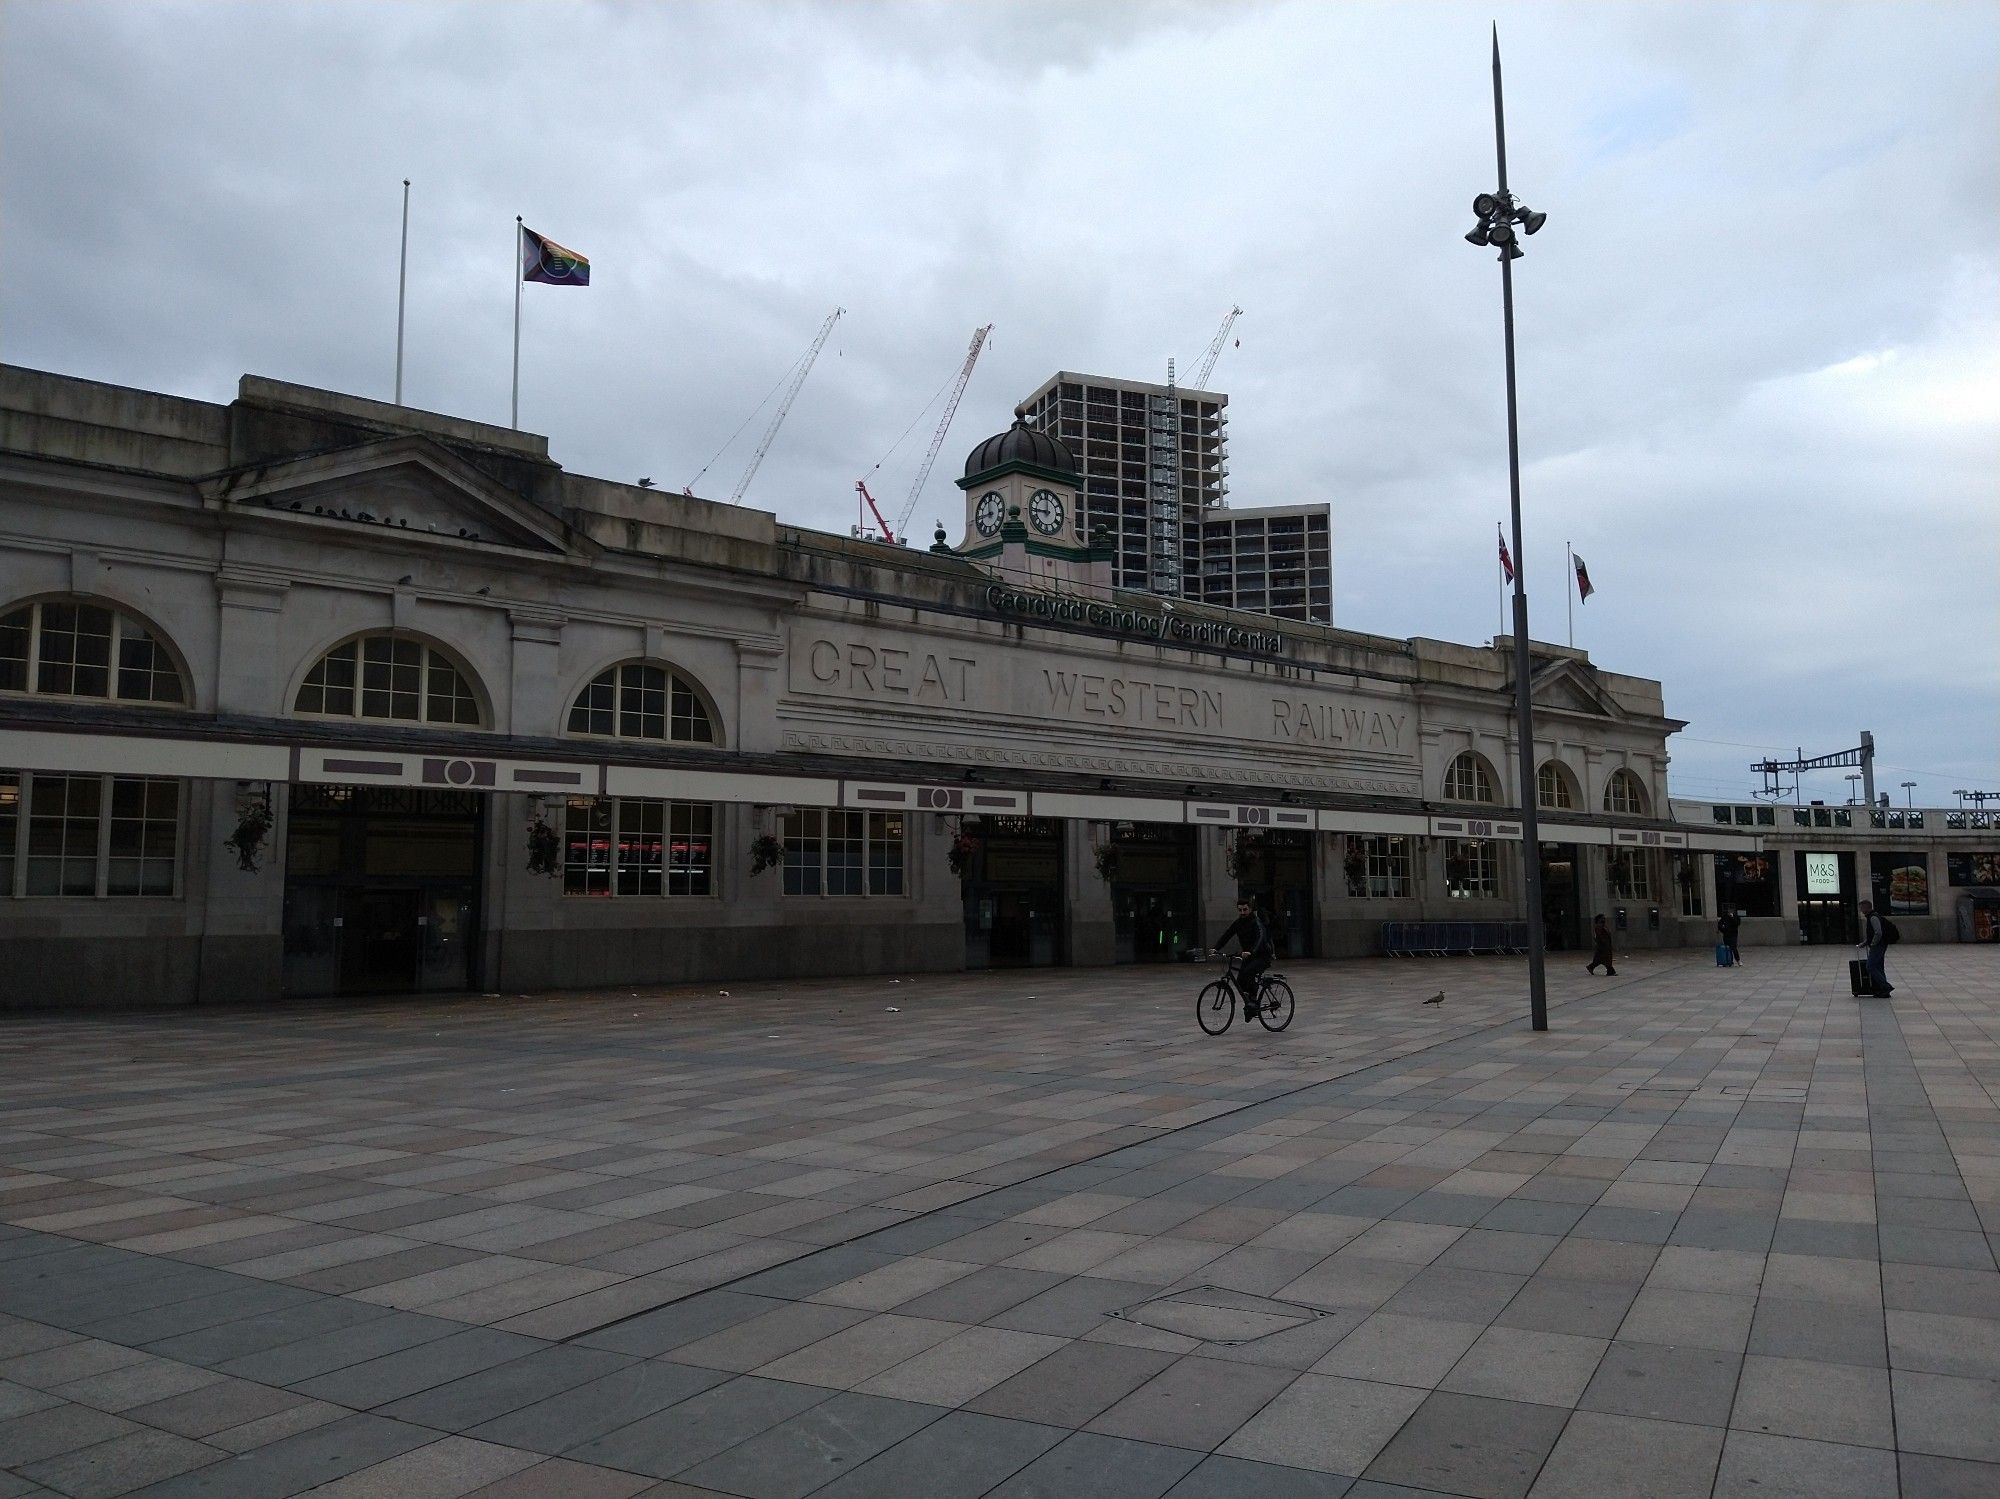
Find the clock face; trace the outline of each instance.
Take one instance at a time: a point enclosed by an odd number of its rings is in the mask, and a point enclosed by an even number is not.
[[[997,491],[990,491],[980,497],[975,508],[974,519],[978,532],[984,536],[991,536],[997,533],[1004,519],[1004,497]]]
[[[1046,535],[1056,535],[1062,527],[1065,515],[1065,507],[1060,497],[1050,490],[1042,489],[1034,492],[1030,499],[1030,516],[1037,530]]]

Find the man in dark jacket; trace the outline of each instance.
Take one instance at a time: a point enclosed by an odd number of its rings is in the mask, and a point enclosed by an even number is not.
[[[1872,902],[1863,900],[1859,906],[1862,923],[1861,939],[1856,954],[1864,957],[1874,997],[1886,997],[1894,992],[1886,976],[1885,963],[1887,940],[1881,917],[1875,912]]]
[[[1244,1019],[1255,1018],[1258,1006],[1258,982],[1272,960],[1273,940],[1269,925],[1255,910],[1248,900],[1238,900],[1236,908],[1238,917],[1219,937],[1213,950],[1219,952],[1232,938],[1239,942],[1242,955],[1237,978],[1238,989],[1244,1000]]]
[[[1738,940],[1741,923],[1740,917],[1734,909],[1725,907],[1718,921],[1718,931],[1720,943],[1728,950],[1733,964],[1739,966],[1743,963],[1738,948]]]
[[[1612,935],[1602,914],[1593,917],[1592,938],[1592,956],[1586,971],[1593,973],[1599,966],[1603,966],[1607,976],[1616,976],[1613,955]]]

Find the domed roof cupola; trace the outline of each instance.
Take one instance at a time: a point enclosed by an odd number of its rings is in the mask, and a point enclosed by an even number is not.
[[[975,447],[967,457],[961,488],[1004,472],[1023,470],[1060,481],[1073,483],[1078,470],[1074,454],[1060,439],[1028,426],[1024,407],[1017,407],[1013,424],[1007,431],[987,439]]]

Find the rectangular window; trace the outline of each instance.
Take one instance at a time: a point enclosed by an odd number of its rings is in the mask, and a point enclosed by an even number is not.
[[[121,624],[119,643],[119,676],[117,696],[122,699],[148,702],[179,703],[182,699],[179,672],[159,642],[136,628],[129,620]]]
[[[826,852],[826,894],[831,895],[859,895],[863,893],[863,880],[866,813],[831,810],[827,815]]]
[[[1870,858],[1870,878],[1872,898],[1877,910],[1895,915],[1929,915],[1931,910],[1929,871],[1926,858],[1922,851],[1873,853]]]
[[[582,896],[706,896],[712,894],[714,808],[709,804],[638,798],[572,798],[565,807],[564,894]]]
[[[1778,861],[1773,855],[1719,853],[1714,856],[1718,911],[1734,910],[1743,917],[1774,917],[1780,914],[1780,899]]]
[[[708,895],[713,893],[714,806],[706,803],[668,802],[667,893],[671,895]]]
[[[1611,898],[1615,900],[1648,901],[1652,899],[1649,856],[1646,850],[1631,848],[1612,848],[1608,856],[1608,877]]]
[[[904,893],[904,844],[902,815],[893,813],[869,813],[867,833],[868,845],[869,894],[896,896]]]
[[[615,819],[617,828],[615,892],[620,895],[658,895],[663,893],[666,803],[658,800],[619,799],[615,804]]]
[[[905,817],[901,814],[812,809],[789,812],[781,818],[779,836],[784,848],[784,891],[785,895],[900,896],[906,893],[906,864]]]
[[[613,699],[615,690],[612,674],[607,673],[588,684],[574,706],[569,727],[571,732],[596,735],[611,736],[614,731]]]
[[[27,691],[31,651],[31,640],[34,611],[31,605],[0,618],[0,691]]]
[[[112,780],[105,893],[109,895],[172,895],[178,824],[178,781],[119,777]]]
[[[1974,886],[2000,886],[2000,851],[1974,851],[1947,854],[1947,875],[1949,885],[1961,887]],[[4,788],[0,788],[0,795],[4,795]]]
[[[376,635],[362,641],[362,717],[414,721],[421,721],[421,697],[424,647],[417,641]]]
[[[113,614],[100,606],[52,601],[42,606],[38,691],[45,694],[109,697],[109,678],[112,650]]]
[[[29,897],[174,896],[176,887],[180,813],[180,782],[156,778],[35,772],[0,774],[0,893]]]
[[[1677,853],[1672,856],[1670,876],[1678,894],[1680,915],[1684,917],[1699,917],[1704,914],[1701,872],[1697,854]]]
[[[467,682],[445,659],[433,653],[428,666],[428,720],[435,723],[479,725],[478,705]]]
[[[27,876],[25,894],[34,896],[95,895],[102,777],[41,773],[30,776]]]
[[[1404,898],[1412,894],[1412,865],[1411,840],[1401,836],[1368,836],[1348,835],[1343,868],[1348,895],[1358,898]]]
[[[13,772],[0,772],[0,893],[12,894],[14,887],[14,873],[16,866],[16,845],[20,829],[22,793],[21,775]]]
[[[1497,847],[1492,840],[1482,839],[1442,839],[1447,896],[1453,898],[1498,897],[1499,891]]]

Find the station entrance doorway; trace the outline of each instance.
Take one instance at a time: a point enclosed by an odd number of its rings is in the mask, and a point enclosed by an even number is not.
[[[1843,851],[1816,852],[1795,851],[1794,870],[1800,938],[1806,944],[1850,945],[1857,941],[1860,932],[1854,853]]]
[[[467,990],[475,979],[483,802],[479,793],[395,788],[297,785],[290,788],[285,864],[283,980],[285,993],[294,997]]]
[[[986,816],[966,818],[958,834],[965,862],[961,885],[965,917],[967,968],[1051,967],[1061,962],[1064,823],[1055,819]]]
[[[1292,830],[1245,830],[1236,833],[1235,860],[1239,899],[1248,900],[1270,920],[1277,957],[1287,959],[1313,956],[1313,834]]]
[[[1579,875],[1578,845],[1545,842],[1540,845],[1544,935],[1545,948],[1550,951],[1568,951],[1580,949],[1583,944],[1583,921]]]
[[[1177,960],[1182,949],[1199,944],[1196,829],[1185,825],[1156,823],[1116,823],[1109,846],[1113,857],[1111,885],[1116,963],[1167,962]]]

